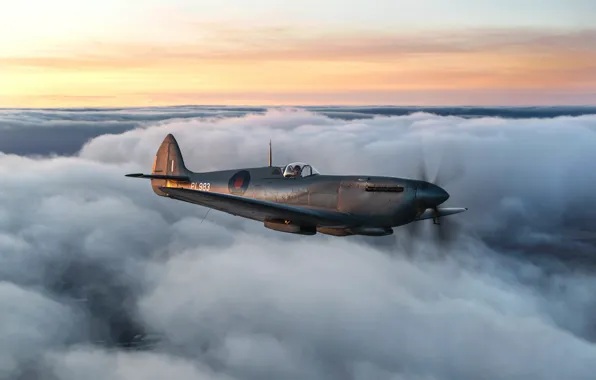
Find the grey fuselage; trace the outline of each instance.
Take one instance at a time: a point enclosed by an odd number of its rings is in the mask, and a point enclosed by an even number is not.
[[[316,210],[335,212],[346,215],[352,224],[371,227],[394,227],[409,223],[416,218],[418,211],[415,203],[416,191],[421,181],[402,178],[373,176],[357,176],[325,175],[317,174],[305,177],[287,178],[282,175],[283,167],[264,167],[197,173],[188,173],[191,183],[183,183],[175,181],[152,180],[155,192],[160,195],[166,195],[158,188],[162,186],[182,188],[227,194]],[[237,214],[251,219],[262,220],[258,214],[245,215]]]
[[[438,205],[446,201],[449,196],[443,189],[429,182],[395,177],[344,175],[321,175],[304,163],[289,164],[283,168],[271,166],[197,173],[186,168],[180,149],[174,137],[170,133],[164,140],[156,153],[151,174],[133,173],[126,176],[150,179],[153,190],[158,195],[207,207],[231,214],[264,222],[265,227],[283,232],[311,235],[318,232],[338,236],[361,235],[382,236],[394,233],[392,228],[418,220],[443,216],[464,211],[464,209],[437,209]]]

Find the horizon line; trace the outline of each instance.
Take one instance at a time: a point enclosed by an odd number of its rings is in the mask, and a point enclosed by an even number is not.
[[[596,103],[592,104],[582,104],[538,105],[501,105],[497,104],[475,105],[468,105],[464,104],[460,105],[421,105],[413,104],[409,105],[381,104],[364,104],[360,105],[338,104],[319,105],[309,104],[283,105],[250,105],[210,104],[197,104],[157,105],[135,106],[73,106],[51,107],[0,107],[0,111],[9,110],[30,110],[34,109],[55,110],[75,109],[79,110],[92,109],[132,109],[155,108],[197,107],[244,108],[302,108],[306,107],[313,108],[338,107],[345,108],[379,108],[383,107],[392,108],[575,108],[585,108],[596,107]]]

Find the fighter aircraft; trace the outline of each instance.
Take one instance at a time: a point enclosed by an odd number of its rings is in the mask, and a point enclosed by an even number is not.
[[[381,236],[393,234],[393,228],[426,219],[433,219],[434,224],[440,225],[440,218],[465,211],[468,208],[439,208],[450,196],[444,189],[428,181],[391,177],[360,175],[322,175],[311,165],[301,162],[292,162],[282,167],[272,165],[272,147],[269,143],[269,166],[207,172],[193,172],[186,168],[178,143],[170,133],[163,141],[156,154],[153,165],[152,174],[134,173],[125,176],[150,179],[152,188],[157,195],[191,203],[262,222],[266,228],[282,232],[305,235],[313,235],[319,233],[336,236],[362,235]]]

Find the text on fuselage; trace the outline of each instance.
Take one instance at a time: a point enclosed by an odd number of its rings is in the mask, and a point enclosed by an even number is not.
[[[210,191],[210,183],[201,183],[191,182],[190,188],[193,190],[206,191]]]

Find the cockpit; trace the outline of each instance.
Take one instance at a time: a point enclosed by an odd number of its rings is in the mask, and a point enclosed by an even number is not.
[[[283,171],[283,176],[287,178],[307,177],[320,174],[315,168],[308,164],[301,162],[296,162],[288,164]]]

